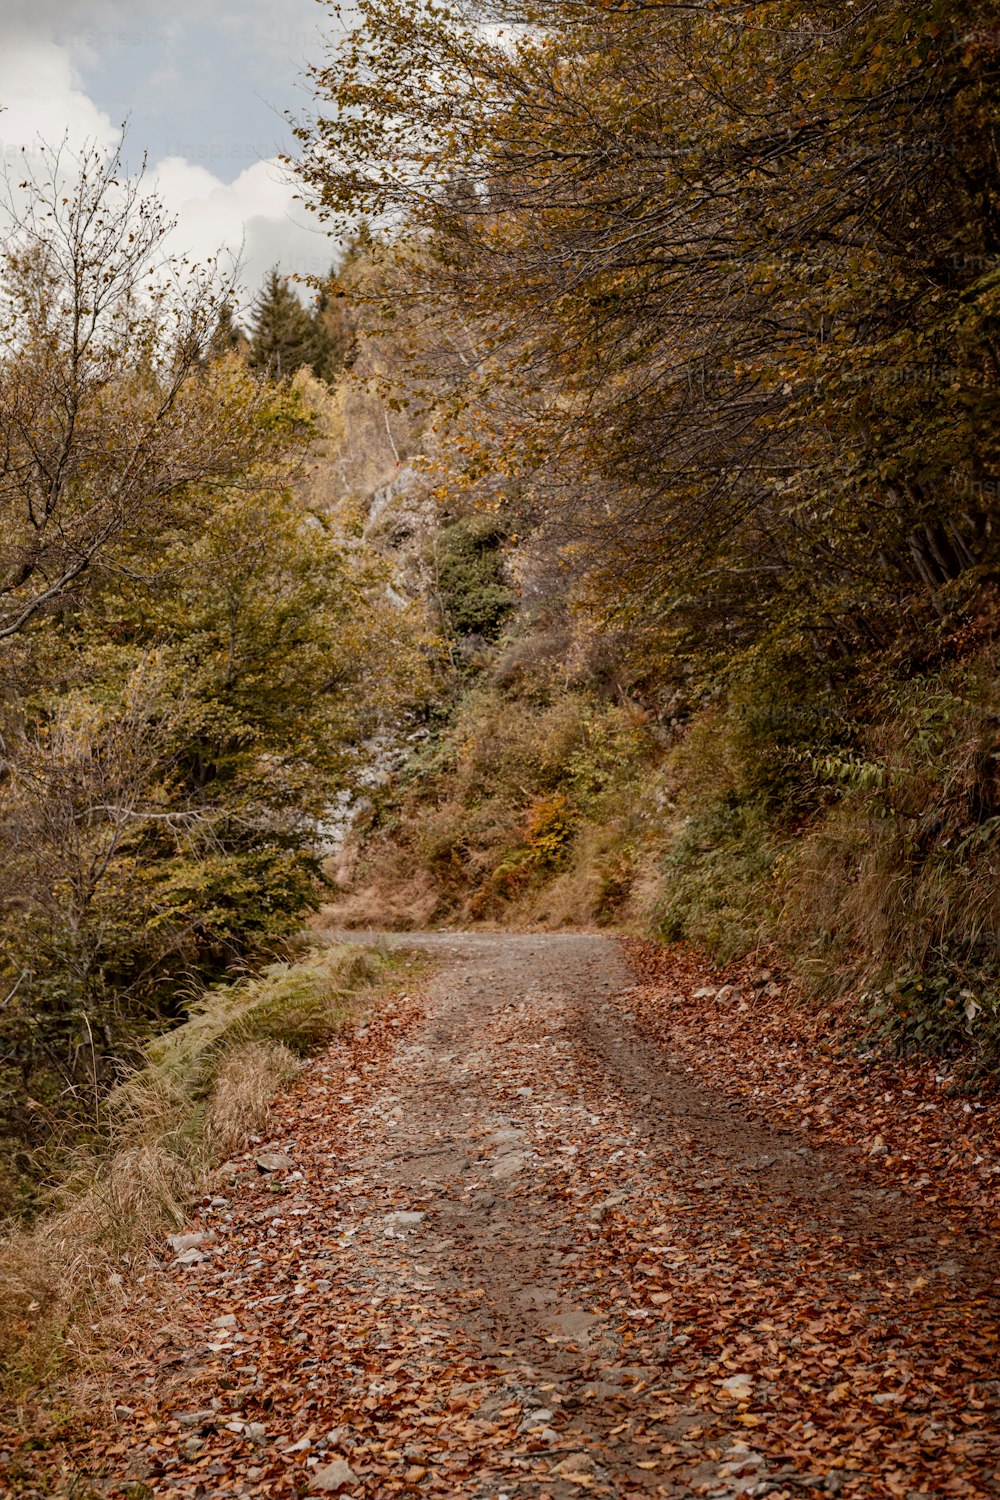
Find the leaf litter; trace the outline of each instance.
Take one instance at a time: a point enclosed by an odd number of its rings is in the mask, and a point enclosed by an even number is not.
[[[885,1101],[881,1070],[864,1077],[813,1045],[807,1023],[760,1002],[710,1010],[692,994],[720,981],[690,955],[633,946],[629,971],[612,939],[588,935],[439,934],[424,939],[440,965],[425,994],[380,1015],[306,1068],[278,1107],[276,1135],[249,1152],[189,1225],[203,1259],[186,1267],[171,1259],[137,1288],[111,1405],[15,1457],[17,1493],[181,1497],[428,1494],[561,1500],[575,1495],[924,1497],[998,1495],[995,1265],[979,1172],[951,1172],[951,1157],[971,1162],[944,1110],[939,1129],[908,1133]],[[910,1113],[924,1126],[923,1093],[900,1072],[895,1089],[914,1088]],[[286,1156],[292,1166],[261,1173],[253,1153]],[[974,1157],[988,1145],[986,1110],[976,1117]],[[856,1151],[875,1132],[888,1143],[885,1157]],[[836,1104],[846,1089],[870,1126]]]

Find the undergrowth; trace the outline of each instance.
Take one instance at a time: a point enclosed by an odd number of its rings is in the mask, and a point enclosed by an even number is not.
[[[316,951],[297,963],[275,964],[258,977],[208,991],[191,1007],[186,1021],[148,1046],[145,1066],[112,1092],[104,1103],[101,1139],[95,1148],[79,1153],[75,1166],[54,1191],[47,1208],[31,1226],[12,1226],[0,1245],[0,1390],[8,1400],[21,1400],[32,1388],[44,1385],[91,1341],[90,1324],[108,1311],[167,1231],[183,1223],[189,1203],[202,1191],[218,1164],[266,1127],[273,1097],[297,1070],[301,1059],[316,1051],[355,1020],[391,961],[385,953],[345,945]]]
[[[449,716],[378,799],[361,833],[354,882],[360,922],[393,910],[399,926],[454,920],[553,927],[597,924],[691,942],[723,962],[759,947],[775,948],[811,1003],[848,1002],[872,1034],[900,1050],[965,1058],[969,1075],[987,1079],[1000,1067],[1000,652],[990,633],[970,631],[974,649],[888,680],[880,667],[837,677],[810,667],[803,653],[750,661],[723,692],[711,686],[669,695],[657,680],[632,686],[602,671],[599,652],[582,661],[574,633],[521,625],[463,685]]]

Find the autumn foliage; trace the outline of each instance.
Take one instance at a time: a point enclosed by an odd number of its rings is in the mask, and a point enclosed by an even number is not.
[[[442,436],[434,457],[442,492],[502,513],[533,559],[560,560],[553,592],[629,642],[616,670],[677,756],[664,793],[674,813],[661,929],[735,949],[767,930],[796,951],[810,986],[846,981],[876,993],[877,1023],[900,1012],[904,1045],[933,1045],[966,989],[982,1014],[998,1015],[997,915],[985,850],[995,847],[1000,794],[995,772],[995,584],[1000,427],[996,424],[998,255],[997,91],[1000,33],[992,5],[894,2],[857,11],[799,0],[705,6],[590,0],[438,6],[419,0],[366,0],[327,68],[315,71],[316,114],[301,124],[303,175],[326,222],[366,216],[380,248],[382,316],[412,337],[408,399],[433,402]],[[914,1012],[886,995],[923,995]],[[692,750],[674,744],[693,726]]]

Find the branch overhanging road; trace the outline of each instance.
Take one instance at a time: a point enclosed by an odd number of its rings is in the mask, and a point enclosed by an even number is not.
[[[998,1495],[996,1318],[993,1273],[980,1248],[854,1173],[849,1159],[761,1125],[644,1040],[628,1007],[630,978],[615,940],[596,935],[434,934],[385,939],[430,951],[437,969],[420,996],[388,1008],[311,1064],[277,1108],[271,1173],[261,1174],[250,1151],[243,1183],[202,1211],[194,1230],[215,1231],[200,1260],[159,1277],[145,1332],[124,1363],[116,1445],[100,1434],[73,1461],[104,1493],[188,1497],[417,1494],[478,1497],[657,1496],[902,1496],[906,1500]]]

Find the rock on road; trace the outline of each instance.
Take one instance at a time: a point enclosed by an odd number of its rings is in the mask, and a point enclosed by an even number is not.
[[[104,1493],[188,1497],[412,1494],[501,1497],[756,1495],[996,1495],[996,1373],[977,1338],[996,1310],[960,1243],[941,1249],[935,1227],[850,1178],[848,1165],[756,1123],[737,1105],[709,1092],[643,1040],[628,1009],[629,978],[615,940],[596,935],[436,934],[384,939],[431,952],[436,969],[418,1000],[393,1006],[309,1065],[276,1110],[275,1136],[255,1149],[277,1160],[201,1211],[202,1259],[166,1271],[124,1366],[115,1450],[103,1436],[72,1460]]]

